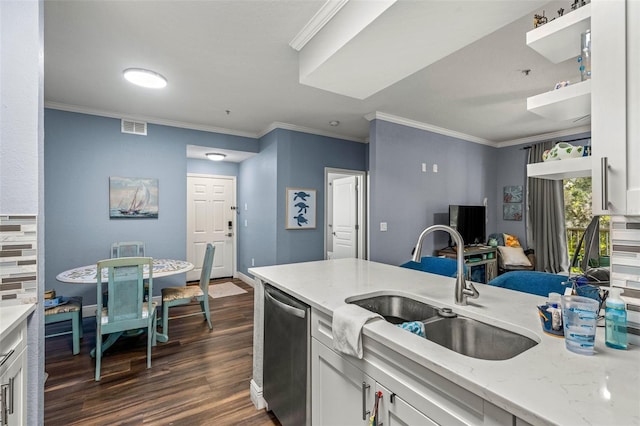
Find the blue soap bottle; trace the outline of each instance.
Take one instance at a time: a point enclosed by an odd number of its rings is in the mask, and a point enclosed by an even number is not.
[[[627,349],[627,314],[625,308],[625,303],[620,297],[621,289],[612,287],[609,290],[609,296],[606,301],[605,318],[605,337],[607,346],[616,349]]]

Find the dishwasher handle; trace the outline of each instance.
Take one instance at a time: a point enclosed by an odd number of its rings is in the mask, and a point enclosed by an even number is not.
[[[306,311],[289,305],[278,300],[270,294],[268,290],[265,287],[265,296],[269,301],[277,306],[284,311],[291,315],[304,319],[306,316]]]

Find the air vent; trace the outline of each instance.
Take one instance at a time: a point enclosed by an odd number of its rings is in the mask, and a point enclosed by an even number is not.
[[[121,129],[122,133],[134,134],[139,135],[147,135],[147,122],[137,122],[135,121],[122,119],[121,124]]]

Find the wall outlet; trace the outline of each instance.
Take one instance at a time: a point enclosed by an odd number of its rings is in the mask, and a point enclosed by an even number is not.
[[[438,173],[438,166],[437,164],[433,164],[433,169],[432,167],[433,173]]]
[[[253,258],[251,258],[251,266],[255,266],[255,259]]]
[[[380,231],[385,232],[387,231],[387,222],[381,222],[380,225]]]
[[[427,170],[427,165],[426,163],[422,163],[422,172],[426,172]]]

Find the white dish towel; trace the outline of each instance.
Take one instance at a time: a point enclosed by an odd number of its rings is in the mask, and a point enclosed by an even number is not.
[[[356,305],[348,304],[334,310],[332,322],[333,348],[342,353],[362,359],[363,355],[362,340],[361,334],[362,328],[370,319],[383,317],[379,314],[371,312]]]

